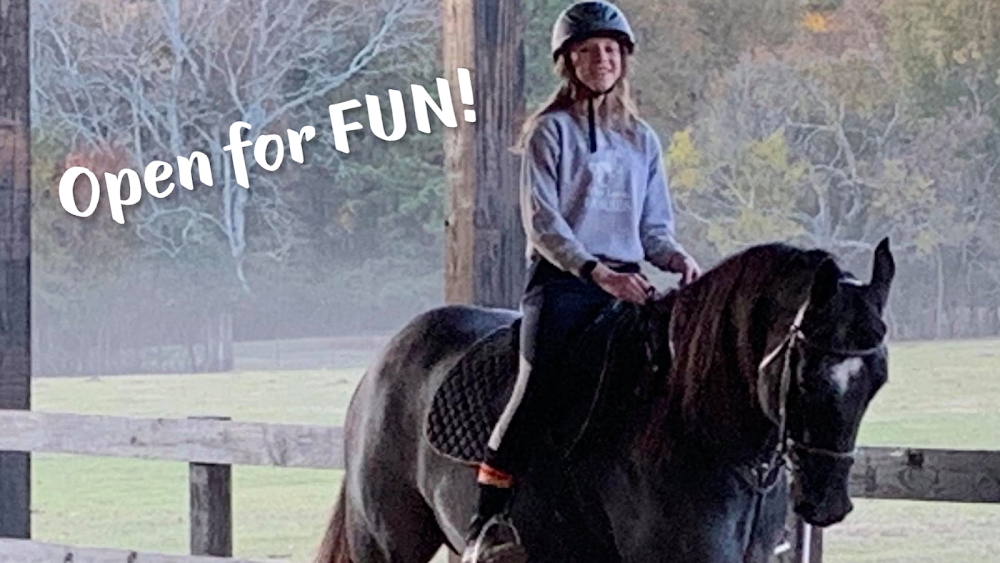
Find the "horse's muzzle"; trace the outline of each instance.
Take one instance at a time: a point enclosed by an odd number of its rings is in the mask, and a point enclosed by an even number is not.
[[[800,460],[793,481],[793,497],[795,501],[795,511],[813,526],[824,527],[840,522],[854,509],[848,493],[849,472],[853,461],[849,459],[837,459],[820,456],[804,456]]]
[[[836,500],[816,504],[806,501],[796,503],[795,510],[805,521],[814,526],[821,527],[826,527],[841,522],[853,509],[853,504],[845,492],[843,495],[837,495]]]

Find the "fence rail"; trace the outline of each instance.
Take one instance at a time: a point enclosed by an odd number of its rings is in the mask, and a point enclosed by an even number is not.
[[[0,538],[0,563],[274,563],[270,561],[256,561],[241,559],[184,555],[172,555],[153,553],[142,553],[126,550],[99,548],[85,548],[24,540]]]
[[[230,465],[246,465],[343,469],[343,430],[338,427],[240,422],[214,418],[168,419],[137,418],[8,410],[0,410],[0,451],[51,453],[188,462],[190,467],[191,549],[194,556],[143,554],[121,550],[87,549],[20,540],[0,539],[0,563],[220,563],[237,563],[241,560],[219,558],[232,556],[231,481],[229,477]],[[972,451],[895,447],[861,447],[850,477],[850,494],[856,498],[985,503],[1000,503],[1000,451]],[[818,530],[809,531],[800,524],[792,561],[816,563],[821,559],[822,537]]]
[[[0,451],[47,453],[187,462],[189,466],[190,556],[141,553],[125,550],[71,547],[24,540],[0,539],[0,563],[252,563],[232,558],[231,465],[343,469],[342,429],[338,427],[238,422],[220,418],[138,418],[15,410],[0,410]]]
[[[853,497],[860,498],[979,503],[1000,503],[1000,451],[964,451],[941,449],[870,447],[860,449],[850,476],[850,492]]]
[[[222,464],[314,468],[343,468],[342,429],[337,427],[258,423],[199,418],[183,419],[121,417],[6,410],[0,410],[0,451],[39,452]]]

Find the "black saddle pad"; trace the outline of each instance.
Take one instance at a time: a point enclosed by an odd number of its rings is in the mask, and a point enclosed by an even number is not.
[[[431,446],[442,455],[464,463],[477,464],[483,459],[490,434],[512,394],[517,373],[520,319],[498,329],[477,341],[445,377],[434,398],[426,421],[425,434]],[[559,422],[550,431],[554,445],[566,455],[581,437],[597,404],[613,335],[622,324],[621,316],[627,312],[620,302],[604,311],[585,331],[578,344],[570,349],[563,362],[562,380],[572,384],[563,385],[557,417]]]
[[[519,319],[512,324],[498,329],[477,341],[451,370],[436,393],[428,417],[425,432],[432,447],[443,455],[463,462],[478,463],[482,458],[490,434],[512,394],[518,365],[518,346],[520,323]]]

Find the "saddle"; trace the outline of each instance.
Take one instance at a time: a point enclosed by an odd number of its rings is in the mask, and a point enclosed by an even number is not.
[[[423,431],[431,447],[442,456],[471,465],[477,465],[484,458],[489,437],[512,394],[518,370],[520,318],[478,339],[450,370],[435,394]],[[559,457],[567,458],[594,433],[593,422],[624,386],[632,390],[645,365],[646,353],[634,332],[640,316],[637,306],[616,301],[602,312],[583,333],[575,346],[569,346],[562,360],[560,406],[549,438]]]

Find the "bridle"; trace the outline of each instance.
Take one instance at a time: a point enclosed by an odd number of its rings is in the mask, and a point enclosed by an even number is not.
[[[777,417],[767,416],[778,428],[779,440],[769,459],[738,471],[741,476],[759,492],[769,491],[777,482],[777,469],[786,464],[794,469],[798,465],[795,453],[803,453],[853,463],[856,456],[856,449],[844,451],[818,447],[792,437],[787,424],[788,415],[787,411],[788,399],[794,377],[792,355],[796,349],[811,349],[827,355],[850,357],[864,357],[876,355],[884,351],[885,345],[883,341],[874,346],[866,348],[843,348],[821,345],[803,331],[801,327],[808,302],[801,307],[786,335],[775,349],[765,356],[759,367],[761,371],[779,357],[783,355]],[[647,325],[644,332],[652,337],[646,339],[645,346],[647,365],[651,367],[654,378],[660,366],[656,360],[660,355],[658,340],[654,335],[659,325],[656,314],[646,317]],[[675,356],[671,344],[670,357]]]
[[[853,461],[857,450],[841,451],[818,447],[793,439],[787,425],[787,402],[793,379],[791,356],[796,347],[809,348],[824,354],[851,357],[865,357],[881,353],[884,349],[884,341],[870,348],[849,349],[823,346],[815,343],[811,338],[806,336],[801,327],[801,320],[797,319],[790,328],[788,333],[776,350],[766,356],[760,367],[761,370],[780,355],[784,355],[779,391],[778,414],[776,423],[779,433],[779,442],[776,453],[779,459],[789,458],[790,465],[795,466],[794,453],[801,452],[841,460]]]

